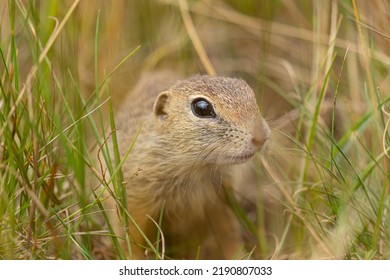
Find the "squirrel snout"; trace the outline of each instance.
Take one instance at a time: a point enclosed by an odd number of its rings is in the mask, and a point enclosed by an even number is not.
[[[251,142],[254,146],[255,148],[259,150],[265,143],[269,138],[270,136],[270,129],[266,121],[262,118],[261,121],[257,122],[255,122],[255,126],[254,128],[252,137]]]
[[[257,138],[259,137],[252,137],[251,141],[253,145],[257,148],[261,148],[264,145],[268,138],[263,137]]]

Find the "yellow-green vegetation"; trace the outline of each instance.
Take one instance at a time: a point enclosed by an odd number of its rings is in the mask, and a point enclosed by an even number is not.
[[[364,1],[354,0],[325,1],[307,0],[224,0],[146,0],[116,1],[68,0],[39,1],[9,0],[0,2],[0,259],[90,259],[98,257],[99,237],[105,237],[116,258],[124,258],[124,252],[109,225],[97,189],[102,181],[114,187],[119,198],[124,197],[120,167],[123,160],[117,156],[105,172],[96,157],[98,149],[100,162],[109,157],[104,140],[112,136],[115,144],[115,120],[112,113],[143,72],[155,69],[173,69],[186,75],[205,73],[242,77],[255,89],[262,110],[272,129],[272,138],[265,152],[256,158],[256,180],[248,196],[231,203],[241,222],[252,258],[277,259],[390,259],[390,222],[389,203],[390,181],[389,96],[390,88],[390,3],[385,0]],[[151,244],[157,252],[162,250],[161,244]],[[110,180],[103,180],[106,172],[113,174]]]

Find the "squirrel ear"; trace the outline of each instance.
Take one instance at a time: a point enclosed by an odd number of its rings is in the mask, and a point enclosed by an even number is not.
[[[156,100],[153,107],[153,112],[155,116],[159,118],[163,118],[167,116],[168,114],[166,108],[167,110],[168,99],[169,97],[167,92],[164,92],[160,93],[156,99]]]

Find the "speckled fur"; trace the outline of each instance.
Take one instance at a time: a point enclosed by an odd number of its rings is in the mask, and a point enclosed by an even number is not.
[[[156,236],[156,229],[148,215],[157,221],[163,205],[164,209],[163,233],[169,245],[170,256],[181,258],[194,258],[199,245],[202,258],[231,258],[238,254],[241,245],[240,234],[237,222],[231,210],[225,203],[224,187],[229,180],[231,166],[249,160],[262,146],[269,136],[269,128],[260,114],[253,91],[243,80],[220,77],[198,76],[176,82],[171,87],[165,86],[172,81],[173,74],[150,73],[142,78],[139,84],[129,96],[116,116],[119,148],[123,156],[141,126],[141,129],[132,151],[123,168],[127,191],[129,212],[150,239]],[[191,111],[191,101],[198,97],[206,98],[212,103],[217,118],[199,118]],[[135,244],[145,244],[135,227],[131,226],[129,230]],[[144,258],[144,249],[133,245],[132,258]],[[112,215],[118,229],[118,234],[122,235],[119,219]],[[115,201],[111,199],[108,207],[115,207]]]

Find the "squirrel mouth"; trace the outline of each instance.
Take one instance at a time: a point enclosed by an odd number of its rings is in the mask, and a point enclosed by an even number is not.
[[[233,156],[229,157],[229,158],[233,164],[238,164],[243,163],[247,161],[252,158],[255,154],[256,153],[247,153],[237,156]]]

